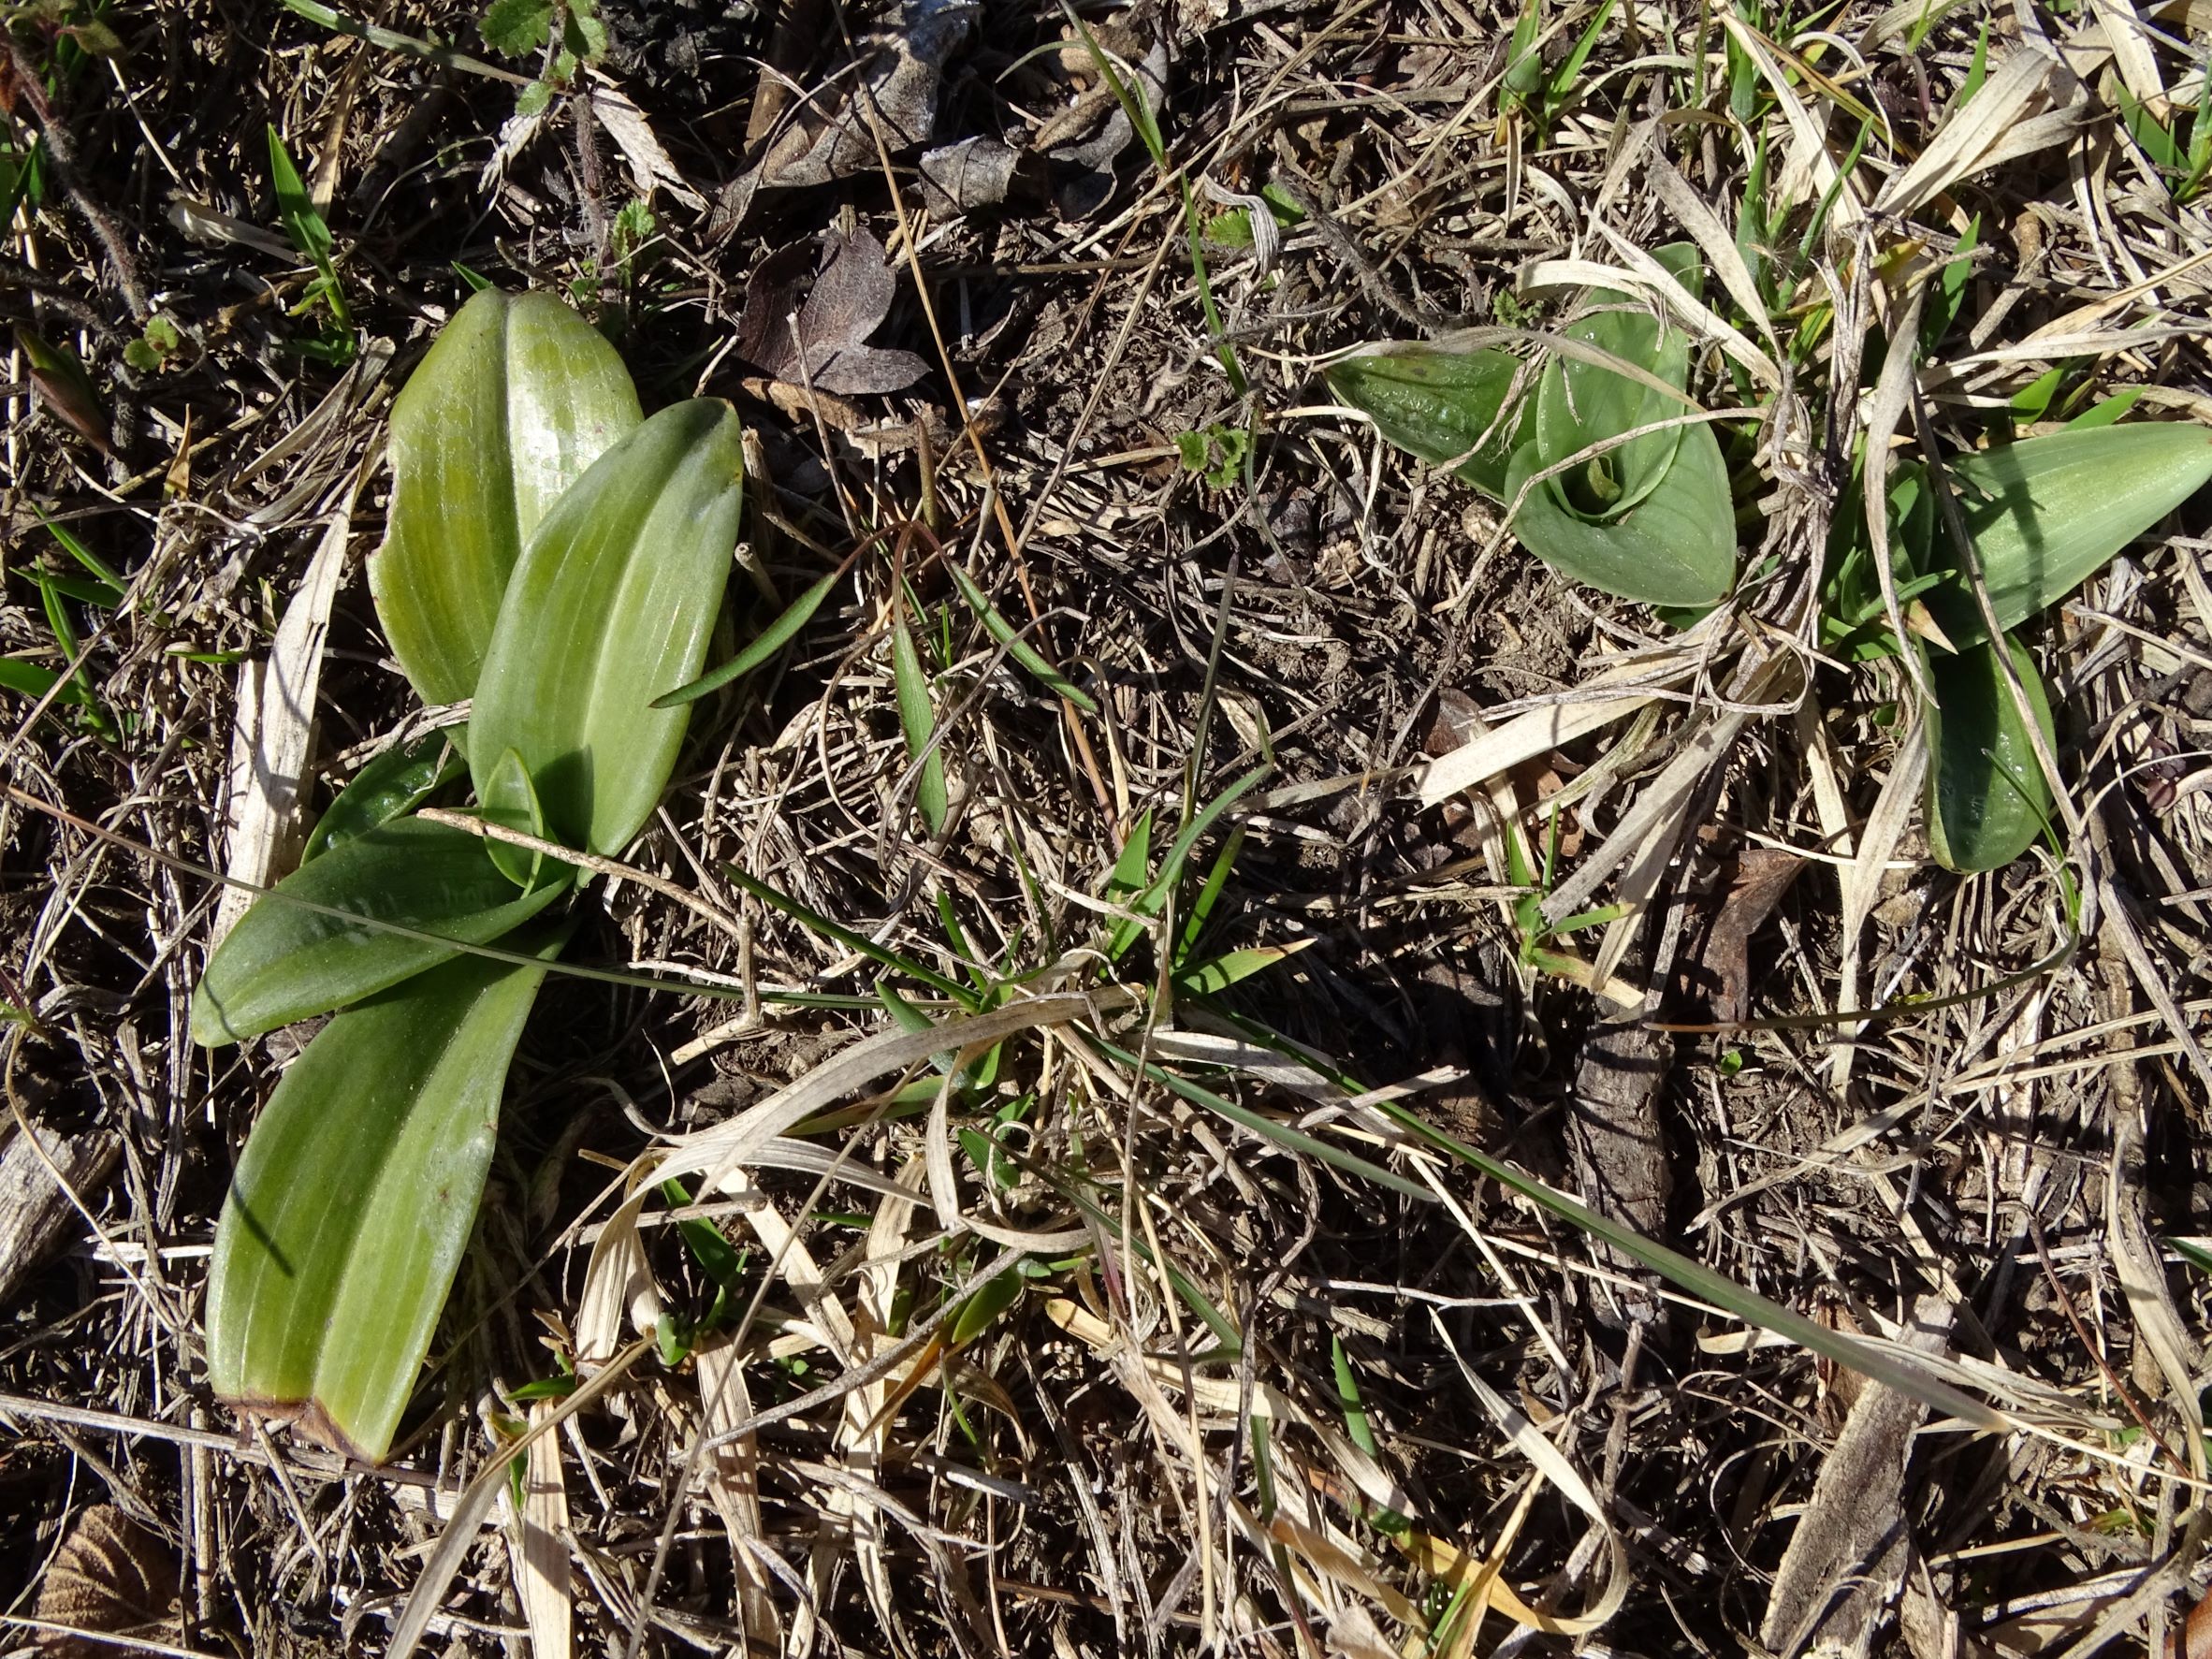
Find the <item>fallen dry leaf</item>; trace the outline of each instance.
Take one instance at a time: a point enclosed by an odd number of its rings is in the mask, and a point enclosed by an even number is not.
[[[36,1615],[40,1620],[89,1633],[84,1638],[44,1630],[37,1638],[38,1649],[52,1659],[90,1659],[128,1651],[99,1637],[128,1635],[157,1637],[167,1631],[178,1588],[178,1572],[167,1543],[117,1507],[101,1504],[80,1513],[40,1584]]]
[[[1747,1019],[1751,1001],[1750,943],[1796,880],[1805,862],[1793,854],[1774,849],[1749,847],[1739,852],[1726,888],[1697,953],[1679,968],[1674,1000],[1683,1018],[1707,1017],[1719,1024]]]
[[[806,273],[812,261],[812,242],[801,241],[778,250],[760,264],[749,282],[738,327],[737,354],[777,380],[833,394],[858,395],[896,391],[910,386],[927,371],[924,360],[910,352],[875,347],[864,343],[884,320],[898,287],[882,245],[863,226],[845,236],[830,233],[826,260],[808,284]],[[806,296],[793,324],[793,307],[803,288]]]

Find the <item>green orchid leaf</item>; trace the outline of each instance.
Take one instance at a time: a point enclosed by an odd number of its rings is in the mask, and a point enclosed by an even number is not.
[[[371,1463],[386,1456],[418,1375],[473,1223],[493,1147],[506,1070],[545,970],[463,957],[332,1019],[286,1071],[249,1137],[220,1218],[210,1272],[206,1315],[209,1377],[217,1395],[244,1408],[285,1417],[315,1438]],[[559,949],[558,938],[536,948],[548,960]]]
[[[487,857],[485,840],[443,824],[400,818],[354,836],[277,884],[241,917],[211,956],[192,1000],[192,1037],[205,1046],[218,1046],[353,1004],[431,968],[456,953],[444,940],[488,943],[545,910],[562,891],[557,882],[525,895]],[[398,924],[409,933],[374,928],[348,916]]]
[[[1928,711],[1929,766],[1925,807],[1928,840],[1938,862],[1955,872],[1980,872],[2009,865],[2041,837],[2051,817],[2052,798],[2029,730],[2021,720],[1994,645],[1986,640],[1954,654],[1924,653],[1935,699]],[[2009,635],[2004,640],[2045,743],[2057,752],[2050,707],[2030,653]]]
[[[1525,406],[1502,416],[1524,363],[1499,350],[1456,351],[1427,344],[1388,344],[1371,347],[1329,368],[1325,379],[1337,400],[1368,415],[1388,442],[1433,465],[1455,465],[1455,475],[1492,497],[1503,497],[1506,471],[1526,419]]]
[[[546,823],[535,786],[518,752],[509,748],[494,763],[482,795],[484,819],[542,839],[547,838]],[[546,874],[543,853],[487,837],[484,845],[492,863],[511,880],[526,892],[534,892]]]
[[[300,856],[303,865],[378,826],[412,811],[438,789],[460,775],[466,769],[458,749],[458,727],[430,731],[408,744],[389,748],[365,764],[319,819]]]
[[[1543,467],[1555,465],[1586,447],[1685,413],[1682,400],[1599,365],[1555,354],[1548,362],[1538,383],[1532,436]],[[1676,425],[1626,442],[1548,482],[1546,486],[1563,510],[1592,520],[1615,518],[1650,496],[1671,467],[1686,429]],[[1646,308],[1599,311],[1566,328],[1565,334],[1645,371],[1679,391],[1687,386],[1690,342],[1681,329],[1665,325]],[[1592,301],[1627,306],[1622,297],[1596,290]]]
[[[1510,527],[1527,548],[1561,574],[1624,599],[1668,606],[1710,606],[1726,594],[1736,575],[1736,531],[1728,478],[1717,442],[1708,425],[1682,428],[1676,458],[1657,487],[1637,504],[1610,521],[1594,523],[1567,513],[1542,486],[1529,490]],[[1516,454],[1506,494],[1510,501],[1541,465],[1533,441]]]
[[[1950,459],[1945,466],[1973,543],[1999,627],[2008,633],[2062,598],[2212,479],[2212,429],[2188,421],[2066,430]],[[1987,630],[1970,587],[1957,579],[1928,596],[1928,606],[1950,641],[1960,647],[1987,639]],[[1949,539],[1937,520],[1930,537],[1934,560],[1950,564]]]
[[[590,463],[642,419],[634,386],[612,345],[575,313],[547,294],[511,297],[488,288],[474,295],[448,323],[393,404],[389,443],[393,485],[386,542],[368,565],[374,604],[394,655],[424,702],[437,706],[472,697],[510,575],[538,523]]]
[[[501,789],[497,763],[512,749],[533,781],[549,837],[600,853],[616,854],[648,820],[672,771],[688,720],[689,707],[654,708],[654,700],[699,677],[732,564],[739,519],[742,471],[739,421],[726,403],[697,399],[661,411],[602,456],[557,503],[531,539],[514,574],[486,655],[472,717],[472,766],[479,797],[490,810],[522,808]]]
[[[990,1279],[953,1313],[945,1340],[947,1348],[955,1352],[970,1345],[1019,1301],[1024,1286],[1022,1275],[1011,1267]]]

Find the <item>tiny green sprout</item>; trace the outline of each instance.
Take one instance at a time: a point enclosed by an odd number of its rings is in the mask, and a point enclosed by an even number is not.
[[[1241,479],[1252,448],[1250,432],[1214,422],[1203,429],[1177,433],[1174,442],[1182,467],[1186,472],[1201,474],[1209,487],[1221,491],[1234,487]]]
[[[135,370],[147,373],[157,372],[180,351],[183,338],[176,323],[164,313],[154,313],[144,324],[140,337],[126,343],[124,352],[125,361]]]

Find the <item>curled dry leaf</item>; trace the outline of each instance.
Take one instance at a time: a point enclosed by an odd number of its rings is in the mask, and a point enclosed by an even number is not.
[[[965,41],[981,8],[976,0],[906,0],[896,24],[860,43],[862,64],[856,95],[831,92],[808,101],[773,139],[744,182],[744,198],[759,188],[784,189],[816,185],[878,168],[880,162],[869,113],[880,124],[882,141],[895,152],[926,142],[935,135],[945,65]],[[851,79],[839,74],[838,84],[851,86]]]
[[[833,233],[826,239],[827,257],[809,284],[806,272],[813,258],[810,241],[789,244],[764,260],[749,282],[739,323],[738,354],[779,381],[833,394],[856,395],[897,391],[924,374],[927,366],[914,353],[868,346],[865,342],[883,323],[896,292],[897,278],[888,265],[883,246],[863,226],[846,237]],[[794,325],[791,314],[802,290],[806,294]]]

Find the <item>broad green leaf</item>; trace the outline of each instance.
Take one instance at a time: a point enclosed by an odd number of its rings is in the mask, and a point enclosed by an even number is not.
[[[386,546],[369,562],[371,593],[392,651],[425,703],[455,703],[473,695],[508,580],[526,543],[554,503],[597,458],[641,421],[635,389],[613,347],[571,309],[547,294],[510,297],[488,288],[474,295],[446,326],[393,404],[389,444],[394,484]]]
[[[1716,439],[1706,425],[1682,428],[1675,460],[1656,488],[1634,508],[1609,522],[1592,523],[1570,515],[1541,487],[1529,490],[1510,526],[1527,548],[1563,575],[1624,599],[1672,606],[1706,606],[1725,596],[1735,577],[1736,532],[1728,479]],[[1540,465],[1533,442],[1517,452],[1506,494],[1510,501]]]
[[[456,953],[441,940],[488,944],[542,910],[561,892],[557,882],[525,895],[488,857],[484,839],[444,824],[402,818],[362,832],[304,866],[255,902],[216,949],[195,993],[191,1018],[195,1041],[213,1047],[350,1005],[423,972]],[[346,917],[395,924],[410,932],[381,930]]]
[[[1999,628],[2008,633],[2063,597],[2212,479],[2212,429],[2188,421],[2071,429],[1953,458],[1945,465],[1975,547]],[[1960,648],[1987,638],[1987,631],[1970,588],[1956,580],[1928,594],[1928,605],[1949,639]],[[1939,521],[1930,538],[1935,560],[1949,564],[1948,538]]]
[[[1530,436],[1545,468],[1559,464],[1586,447],[1682,414],[1682,400],[1606,367],[1558,352],[1550,358],[1539,380]],[[1685,429],[1675,425],[1621,444],[1548,481],[1545,487],[1567,513],[1594,520],[1615,518],[1650,496],[1671,465]],[[1687,335],[1654,313],[1648,303],[1615,291],[1593,287],[1584,303],[1600,308],[1565,328],[1564,338],[1590,345],[1652,376],[1661,385],[1681,393],[1688,385],[1690,348]],[[1655,249],[1654,258],[1694,296],[1701,291],[1702,269],[1694,244],[1677,243]]]
[[[550,837],[603,854],[618,853],[647,821],[671,774],[688,720],[688,707],[654,708],[654,700],[698,677],[731,567],[739,520],[742,465],[738,419],[720,400],[695,399],[661,411],[602,456],[554,506],[531,538],[513,576],[485,658],[472,718],[472,765],[480,801],[495,811],[522,806],[495,789],[496,763],[508,749],[517,751],[535,786]]]
[[[1326,371],[1332,396],[1369,416],[1388,442],[1433,465],[1456,464],[1455,476],[1493,497],[1503,497],[1507,468],[1525,422],[1524,408],[1500,417],[1524,363],[1504,351],[1459,352],[1423,344],[1378,346],[1340,361]]]
[[[210,1272],[206,1318],[210,1381],[218,1396],[244,1407],[288,1417],[313,1436],[371,1463],[385,1457],[415,1384],[471,1230],[494,1143],[506,1070],[545,970],[463,957],[332,1019],[287,1070],[250,1135],[220,1218]],[[558,938],[536,952],[549,961]]]
[[[1011,1267],[989,1280],[955,1310],[951,1318],[945,1341],[947,1348],[956,1351],[969,1345],[1019,1301],[1024,1286],[1021,1274]]]
[[[431,731],[409,744],[395,746],[371,758],[343,789],[315,824],[302,853],[303,865],[376,827],[412,811],[436,790],[463,772],[455,728]]]
[[[1935,702],[1928,710],[1929,765],[1926,800],[1927,833],[1938,862],[1955,871],[1974,872],[2000,868],[2026,851],[2043,834],[2051,815],[2051,795],[2028,727],[2021,721],[1993,644],[1986,640],[1952,655],[1926,653]],[[2030,653],[2009,635],[2005,642],[2046,744],[2057,751],[2048,703]]]
[[[1596,364],[1554,354],[1538,381],[1533,437],[1543,466],[1553,466],[1590,445],[1681,415],[1685,411],[1681,400]],[[1651,496],[1669,469],[1688,429],[1672,426],[1627,442],[1549,481],[1546,488],[1563,508],[1579,517],[1611,519]],[[1689,344],[1682,329],[1666,326],[1646,309],[1602,311],[1571,326],[1565,334],[1647,371],[1679,390],[1687,385]],[[1594,300],[1627,303],[1609,294],[1593,294]]]

